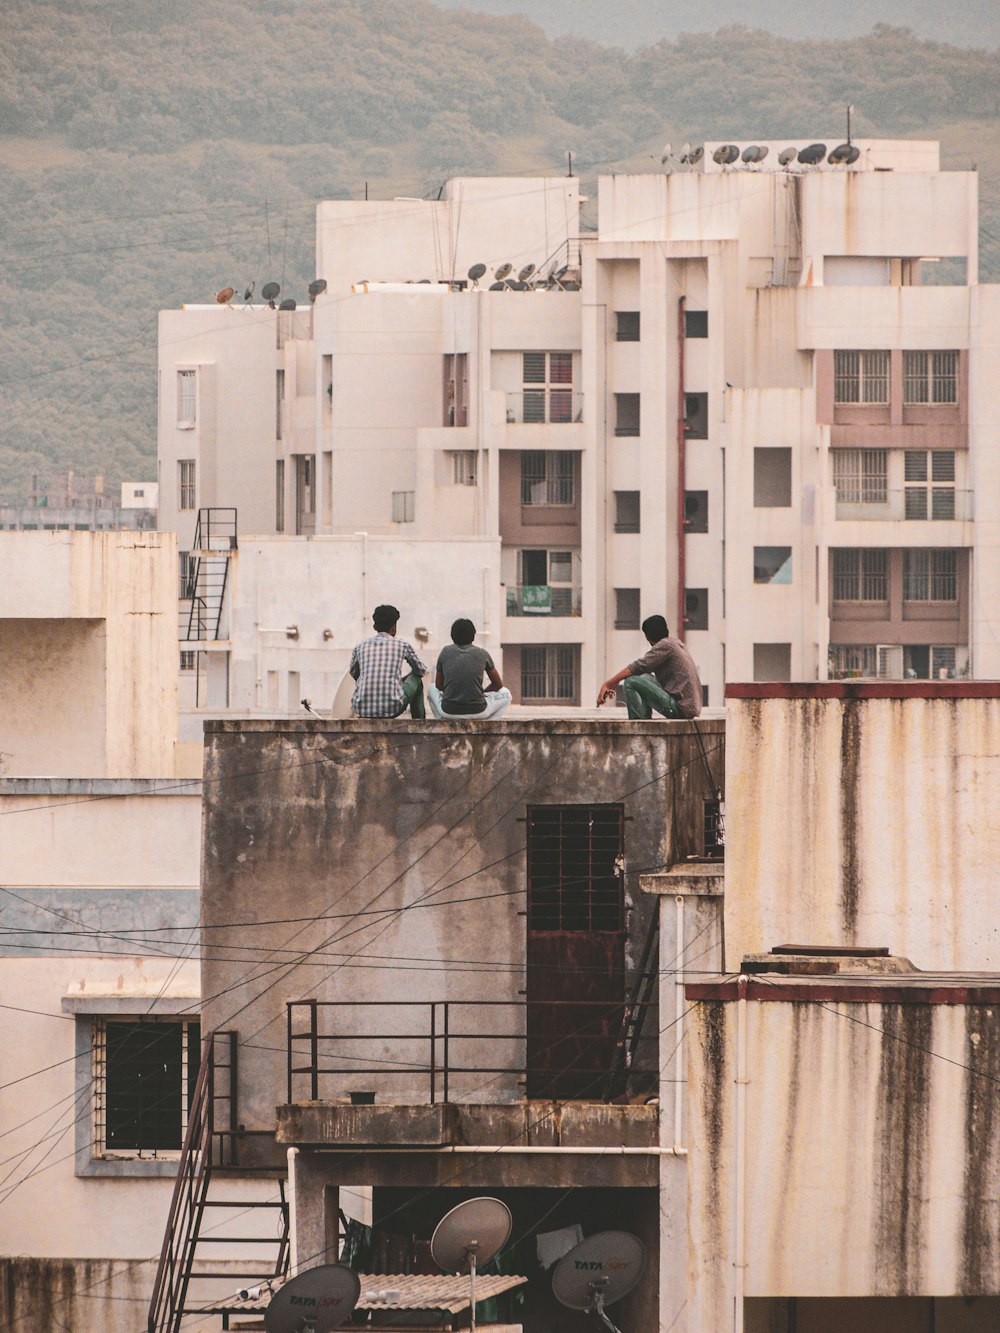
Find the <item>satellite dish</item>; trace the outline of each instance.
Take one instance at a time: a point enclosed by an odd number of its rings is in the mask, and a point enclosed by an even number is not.
[[[287,298],[281,302],[278,308],[281,311],[295,311],[297,303],[293,298]]]
[[[468,279],[475,284],[484,276],[487,270],[487,266],[483,263],[475,263],[468,271]]]
[[[223,305],[227,305],[231,302],[235,295],[235,289],[230,286],[226,286],[216,294],[216,302]]]
[[[860,149],[852,143],[843,143],[832,150],[827,160],[831,165],[850,165],[857,161],[860,156]]]
[[[562,283],[562,289],[567,292],[573,292],[581,290],[581,283],[574,280],[567,280]]]
[[[506,290],[506,284],[502,281],[496,281],[489,285],[489,291],[501,291]]]
[[[244,293],[243,298],[245,302],[250,301],[254,293],[255,287],[255,281],[252,281],[245,290]]]
[[[510,275],[513,270],[513,266],[510,262],[502,264],[495,272],[494,276],[497,281],[502,280]]]
[[[725,144],[716,149],[713,153],[713,160],[720,165],[729,165],[739,159],[740,155],[740,151],[736,145],[732,144]]]
[[[360,1296],[361,1284],[357,1274],[342,1264],[329,1264],[307,1270],[285,1284],[273,1295],[264,1315],[264,1327],[268,1333],[302,1333],[306,1330],[324,1333],[344,1325],[353,1311]]]
[[[518,281],[522,283],[527,283],[530,278],[535,274],[536,270],[535,264],[529,263],[521,269],[518,275]]]
[[[816,165],[822,161],[825,157],[827,152],[826,145],[822,143],[814,143],[803,149],[798,154],[798,160],[800,164],[807,165]]]
[[[646,1263],[646,1250],[642,1241],[633,1234],[621,1231],[605,1231],[589,1237],[569,1251],[556,1265],[552,1278],[553,1292],[560,1303],[569,1308],[596,1314],[606,1327],[620,1333],[604,1312],[605,1306],[614,1304],[630,1292],[642,1278]]]
[[[275,300],[280,293],[280,285],[273,281],[264,284],[262,288],[262,297],[269,302]]]
[[[511,290],[518,291],[523,291],[530,290],[528,283],[519,279],[515,280],[507,279],[504,284]]]
[[[742,162],[749,164],[756,164],[761,162],[767,157],[769,150],[767,146],[757,145],[750,145],[742,152]]]
[[[309,284],[308,295],[313,303],[319,295],[326,291],[327,287],[327,283],[325,279],[316,279]]]
[[[789,147],[781,151],[778,157],[779,164],[783,167],[787,166],[795,160],[797,156],[797,150],[793,147]]]
[[[475,1312],[476,1308],[475,1287],[477,1269],[489,1262],[508,1240],[512,1226],[512,1216],[507,1206],[499,1199],[486,1196],[464,1201],[449,1211],[435,1227],[430,1244],[432,1258],[445,1271],[470,1274],[471,1329],[474,1333],[476,1326]]]
[[[669,142],[664,145],[661,158],[661,165],[666,165],[672,156],[672,143]]]

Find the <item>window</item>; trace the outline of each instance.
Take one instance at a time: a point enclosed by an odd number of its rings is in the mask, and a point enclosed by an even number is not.
[[[275,484],[275,531],[282,534],[285,530],[285,464],[283,459],[278,459],[276,463]]]
[[[616,322],[616,342],[640,342],[640,311],[620,311],[615,314]]]
[[[278,440],[282,440],[283,432],[283,411],[285,392],[285,369],[277,369],[276,374],[275,399],[275,433]]]
[[[792,550],[787,547],[754,547],[753,562],[753,570],[754,582],[758,584],[790,584],[792,580]]]
[[[888,455],[885,449],[850,448],[833,450],[833,472],[837,503],[862,504],[885,504],[888,500]]]
[[[791,677],[791,643],[754,643],[753,648],[754,681],[789,681]]]
[[[409,523],[414,521],[415,515],[415,491],[397,491],[392,493],[392,523]]]
[[[875,548],[837,549],[832,551],[833,601],[845,601],[882,602],[888,600],[888,560],[886,550]]]
[[[192,458],[178,461],[178,474],[179,510],[194,510],[196,506],[196,462]]]
[[[576,698],[577,650],[574,646],[562,645],[524,645],[521,649],[521,700],[526,703],[552,703],[571,702]]]
[[[684,623],[686,628],[692,630],[707,630],[709,621],[708,612],[708,588],[685,588],[685,604]]]
[[[623,899],[621,869],[624,847],[624,809],[621,805],[583,806],[532,806],[528,808],[527,839],[528,926],[531,931],[618,931],[622,929]]]
[[[640,529],[640,520],[641,504],[639,491],[615,491],[614,496],[615,511],[614,530],[618,533],[638,533]]]
[[[138,499],[145,497],[145,492],[143,488],[135,488],[133,491],[133,498]]]
[[[685,439],[708,439],[708,393],[687,393],[685,397]]]
[[[196,425],[196,371],[192,370],[177,371],[177,414],[176,423],[179,428],[190,429]]]
[[[875,677],[877,673],[876,645],[838,645],[830,644],[828,659],[828,675],[830,679],[837,679],[863,677]]]
[[[684,499],[684,524],[686,533],[707,533],[709,529],[709,496],[707,491],[686,491]]]
[[[518,554],[518,584],[506,588],[506,609],[508,615],[532,615],[571,616],[580,614],[580,589],[574,583],[574,553],[568,550],[522,549]]]
[[[622,630],[628,630],[639,629],[641,620],[640,609],[640,588],[618,588],[614,590],[615,602],[615,629]]]
[[[686,310],[684,314],[684,338],[708,338],[708,311]]]
[[[905,518],[942,520],[955,519],[955,452],[947,450],[907,450],[904,455]]]
[[[904,394],[903,399],[905,405],[929,404],[934,405],[956,404],[958,400],[958,351],[903,351]]]
[[[196,662],[195,663],[196,652],[192,650],[180,650],[180,672],[191,672],[195,670]]]
[[[186,1020],[94,1017],[92,1021],[92,1156],[96,1158],[177,1155],[181,1149],[198,1069],[200,1053],[200,1023]]]
[[[521,501],[524,506],[553,506],[572,505],[575,501],[575,454],[552,451],[526,451],[521,454]]]
[[[451,454],[452,464],[452,483],[457,486],[476,487],[478,479],[478,455],[476,451],[470,450],[466,451],[457,451]]]
[[[573,417],[572,369],[572,352],[523,352],[523,422],[528,423],[569,423]]]
[[[463,427],[468,425],[468,353],[456,353],[444,355],[444,389],[443,424],[447,427]]]
[[[958,599],[957,551],[950,549],[909,549],[903,551],[903,601],[954,602]]]
[[[754,507],[790,507],[791,503],[792,450],[787,447],[765,447],[754,449]]]
[[[640,395],[636,393],[617,393],[614,395],[616,412],[615,429],[615,435],[621,437],[634,437],[640,435]]]
[[[195,564],[190,552],[178,552],[179,572],[179,581],[178,598],[182,600],[189,599],[193,596],[193,589],[191,583],[195,568]]]
[[[836,403],[873,404],[884,405],[889,403],[889,351],[873,351],[835,350],[834,355],[834,399]]]

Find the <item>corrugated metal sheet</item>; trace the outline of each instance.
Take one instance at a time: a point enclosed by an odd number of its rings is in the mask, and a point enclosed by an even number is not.
[[[457,1314],[470,1307],[468,1276],[403,1274],[359,1274],[362,1289],[357,1308],[368,1310],[438,1310]],[[528,1277],[513,1275],[478,1275],[476,1283],[477,1303],[526,1284]],[[262,1289],[259,1298],[235,1296],[212,1306],[213,1310],[249,1313],[262,1313],[270,1302],[272,1292],[279,1289],[283,1282],[275,1281],[270,1289]]]

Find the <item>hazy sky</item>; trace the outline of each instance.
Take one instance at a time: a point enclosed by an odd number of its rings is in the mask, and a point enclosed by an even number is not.
[[[1000,45],[1000,4],[995,0],[862,0],[850,0],[846,5],[825,0],[680,0],[434,0],[442,6],[495,14],[525,13],[553,36],[570,34],[588,37],[607,45],[640,46],[676,36],[679,32],[704,32],[735,24],[762,29],[795,38],[850,36],[866,33],[878,22],[911,28],[920,36],[959,45],[993,47]]]

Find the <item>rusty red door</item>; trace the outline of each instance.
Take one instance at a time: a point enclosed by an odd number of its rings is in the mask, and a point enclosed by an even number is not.
[[[617,805],[529,806],[527,818],[527,1051],[526,1094],[529,1098],[600,1099],[622,1021],[624,992],[624,807]]]

